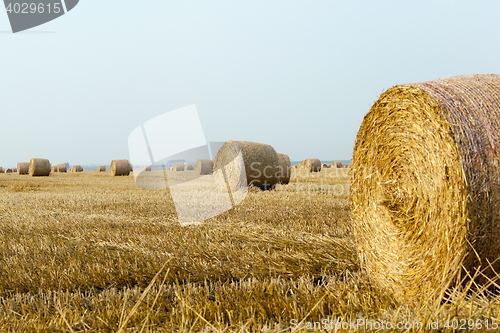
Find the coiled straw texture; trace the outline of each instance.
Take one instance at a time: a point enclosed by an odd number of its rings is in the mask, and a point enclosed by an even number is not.
[[[361,264],[373,281],[379,286],[390,291],[401,301],[428,297],[439,298],[448,287],[460,278],[476,276],[477,282],[482,283],[500,271],[500,261],[494,261],[500,256],[500,172],[498,159],[500,155],[500,75],[469,75],[392,87],[380,96],[364,119],[357,136],[351,168],[351,199],[353,230]]]

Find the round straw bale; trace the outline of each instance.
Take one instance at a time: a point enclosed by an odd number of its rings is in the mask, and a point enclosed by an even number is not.
[[[83,172],[83,168],[79,165],[75,165],[73,168],[73,172]]]
[[[278,183],[284,184],[288,184],[290,180],[291,168],[291,164],[289,156],[285,154],[278,153],[277,155],[278,159],[278,167],[277,167],[275,175],[278,181]]]
[[[28,175],[29,173],[29,169],[30,163],[28,162],[19,162],[17,165],[17,171],[19,175]]]
[[[12,168],[7,168],[5,171],[5,173],[13,173]]]
[[[133,164],[131,163],[129,163],[129,168],[130,172],[133,172]]]
[[[148,166],[144,165],[143,167],[143,171],[151,171],[151,165],[146,165]]]
[[[208,175],[212,174],[213,170],[213,160],[205,159],[198,159],[195,165],[195,168],[194,168],[197,174],[204,175]]]
[[[184,163],[182,162],[176,162],[178,163],[174,163],[173,168],[174,171],[184,171]]]
[[[30,160],[29,167],[29,175],[32,176],[49,176],[51,171],[51,165],[49,160],[47,159],[37,158],[33,158]]]
[[[246,179],[247,185],[251,185],[263,189],[271,189],[279,182],[275,174],[276,170],[279,166],[278,155],[272,146],[264,144],[246,141],[226,141],[221,147],[217,153],[214,160],[214,171],[222,169],[226,176],[227,181],[231,188],[236,188],[241,186],[242,179]],[[239,157],[241,153],[244,169],[244,175],[239,164],[233,168],[230,163]]]
[[[332,163],[332,168],[334,164],[336,168],[342,168],[343,166],[342,162],[340,161],[336,161]]]
[[[110,168],[111,174],[113,176],[128,176],[130,173],[130,164],[128,160],[112,160]]]
[[[102,165],[100,166],[98,166],[97,171],[100,172],[105,172],[106,170],[106,166]]]
[[[376,285],[392,292],[399,300],[434,297],[439,298],[445,288],[468,274],[474,276],[479,268],[483,271],[474,280],[480,285],[500,272],[500,232],[500,176],[500,75],[469,75],[392,87],[380,96],[364,119],[357,136],[351,167],[351,199],[353,230],[361,265]]]
[[[6,170],[2,167],[0,167],[0,173],[4,173],[5,171]]]
[[[190,164],[186,164],[184,167],[184,171],[194,170],[194,167]]]
[[[305,159],[307,160],[303,160],[299,165],[299,167],[304,169],[308,172],[317,172],[321,171],[321,163],[319,159]]]
[[[12,172],[15,173],[17,173],[17,168],[12,168]]]
[[[330,168],[330,165],[326,163],[324,163],[321,165],[322,169],[325,168]]]
[[[51,170],[52,173],[57,172],[57,166],[53,166],[52,165]]]
[[[63,173],[67,172],[67,168],[65,163],[60,163],[62,164],[58,164],[57,167],[56,165],[57,169],[56,171],[59,172],[63,172]]]

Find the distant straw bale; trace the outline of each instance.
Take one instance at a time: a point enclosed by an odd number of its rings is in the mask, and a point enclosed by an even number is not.
[[[384,92],[375,103],[365,117],[357,135],[350,172],[351,176],[351,206],[353,233],[361,266],[375,285],[390,292],[400,301],[439,298],[448,286],[467,276],[474,276],[479,268],[483,271],[475,277],[475,285],[496,283],[500,269],[500,196],[500,75],[470,75],[425,82],[395,86]]]
[[[194,167],[190,164],[186,164],[184,167],[184,171],[187,171],[194,170]]]
[[[51,169],[52,174],[53,173],[57,172],[57,166],[52,166]]]
[[[55,167],[57,167],[57,172],[67,173],[65,172],[67,172],[67,168],[65,163],[60,163],[62,164],[59,164]]]
[[[130,172],[133,172],[133,164],[131,163],[129,163],[129,168]]]
[[[214,164],[213,160],[205,159],[198,159],[195,165],[195,168],[194,168],[197,174],[204,175],[208,175],[212,174],[213,170],[213,166]]]
[[[75,165],[74,167],[73,165],[72,172],[83,172],[83,168],[79,165]]]
[[[174,171],[184,171],[184,163],[182,162],[176,162],[178,163],[174,163],[173,168]]]
[[[291,164],[289,156],[285,154],[278,153],[277,155],[278,159],[278,166],[275,172],[275,175],[278,181],[278,183],[283,184],[288,184],[290,180],[291,170]]]
[[[227,181],[231,188],[241,188],[245,183],[263,189],[272,189],[278,183],[278,179],[275,174],[279,165],[278,156],[274,148],[270,145],[246,141],[226,141],[221,147],[217,153],[214,160],[214,171],[222,170],[222,174],[225,173]],[[217,181],[222,184],[222,178]]]
[[[112,160],[110,168],[111,174],[113,176],[128,176],[130,173],[130,164],[128,160],[123,159],[121,160]]]
[[[5,173],[5,169],[2,167],[0,167],[0,173]]]
[[[143,171],[151,171],[151,165],[146,165],[144,166],[143,167]]]
[[[330,168],[330,165],[326,163],[324,163],[321,165],[322,169],[326,168]]]
[[[5,171],[5,173],[10,173],[8,174],[12,173],[13,173],[13,172],[12,168],[7,168]]]
[[[313,159],[308,159],[304,160],[300,163],[298,167],[308,172],[317,172],[321,171],[321,163],[319,159],[311,158]]]
[[[49,160],[47,159],[37,158],[33,158],[30,160],[29,167],[29,175],[33,177],[40,176],[49,176],[51,171],[51,165]]]
[[[15,173],[17,173],[17,168],[12,168],[12,172]]]
[[[29,173],[29,169],[30,163],[28,162],[19,162],[17,165],[17,173],[20,175],[28,175]]]
[[[336,161],[332,163],[332,168],[334,164],[336,168],[342,168],[343,166],[342,162],[340,161]]]
[[[98,166],[97,171],[100,172],[105,172],[106,170],[106,166],[104,165],[100,165],[102,166]]]

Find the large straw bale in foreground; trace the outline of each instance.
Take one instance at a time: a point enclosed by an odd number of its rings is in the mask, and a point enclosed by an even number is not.
[[[308,159],[304,160],[299,164],[298,168],[300,168],[305,170],[308,172],[317,172],[321,171],[321,163],[319,159],[312,158],[314,159]]]
[[[29,169],[30,163],[28,162],[19,162],[17,165],[17,171],[19,175],[28,175],[29,173]]]
[[[111,174],[113,176],[128,176],[130,173],[130,164],[128,160],[123,159],[121,160],[112,160],[110,168]]]
[[[351,167],[351,198],[353,229],[361,264],[376,285],[390,291],[401,301],[439,296],[447,285],[455,282],[459,272],[473,274],[480,266],[487,278],[494,276],[493,268],[500,273],[500,261],[495,261],[500,255],[500,75],[472,75],[392,87],[380,96],[364,119],[357,136]],[[482,283],[486,279],[479,277],[476,282]],[[487,268],[488,262],[492,263],[492,270]]]
[[[60,163],[62,164],[59,164],[56,166],[57,168],[57,170],[55,171],[65,173],[67,172],[67,168],[65,163]]]
[[[195,165],[195,168],[194,168],[197,174],[204,175],[208,175],[212,174],[213,170],[213,160],[205,159],[198,159]]]
[[[272,189],[279,179],[276,175],[276,171],[279,166],[278,154],[272,146],[264,144],[246,141],[226,141],[221,147],[217,153],[214,160],[214,171],[224,169],[225,176],[230,187],[234,189],[242,186],[245,179],[247,185],[252,185],[264,189]]]
[[[49,176],[51,171],[51,165],[49,160],[47,159],[37,158],[33,158],[30,160],[29,167],[29,175],[32,176]]]

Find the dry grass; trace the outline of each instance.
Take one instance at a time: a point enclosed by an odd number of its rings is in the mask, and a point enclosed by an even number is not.
[[[437,307],[413,309],[400,305],[372,286],[358,265],[350,229],[350,211],[347,203],[349,183],[348,169],[327,169],[316,173],[294,171],[289,185],[280,185],[273,191],[249,190],[248,197],[237,207],[200,225],[181,227],[176,223],[175,210],[167,190],[145,190],[136,186],[132,177],[115,177],[101,172],[59,173],[43,178],[27,178],[16,175],[0,175],[0,331],[40,331],[165,332],[277,332],[289,328],[291,319],[314,321],[329,318],[341,320],[368,318],[383,320],[409,320],[426,322],[435,318],[461,318],[474,319],[499,318],[499,297],[458,292],[446,303]]]

